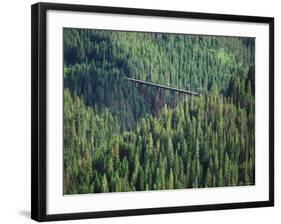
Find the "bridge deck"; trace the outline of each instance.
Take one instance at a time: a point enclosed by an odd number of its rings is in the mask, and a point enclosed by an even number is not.
[[[174,91],[176,91],[182,93],[196,96],[200,96],[200,93],[198,93],[186,90],[176,88],[168,86],[164,86],[164,85],[157,84],[150,82],[140,80],[132,78],[130,78],[126,77],[126,79],[132,82],[140,83],[141,84],[148,85],[154,87],[156,87],[169,90]]]

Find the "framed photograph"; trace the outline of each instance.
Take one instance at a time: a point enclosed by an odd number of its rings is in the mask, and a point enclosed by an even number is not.
[[[153,214],[274,206],[274,18],[143,9],[43,3],[32,5],[32,209],[32,220],[43,221]]]

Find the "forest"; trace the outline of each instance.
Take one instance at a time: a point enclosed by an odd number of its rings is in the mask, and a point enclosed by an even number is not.
[[[64,171],[63,190],[64,194],[77,194],[194,188],[255,185],[255,39],[247,37],[231,37],[160,33],[113,31],[86,29],[63,28],[63,45],[64,63],[63,67],[64,87],[64,142],[63,159]],[[193,96],[175,91],[165,90],[128,81],[127,77],[176,88],[198,92],[200,96]]]

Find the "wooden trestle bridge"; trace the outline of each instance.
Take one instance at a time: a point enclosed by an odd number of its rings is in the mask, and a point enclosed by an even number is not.
[[[180,96],[184,94],[195,96],[200,96],[200,93],[168,86],[158,84],[137,79],[126,77],[125,79],[131,82],[139,84],[137,87],[141,96],[145,98],[146,102],[151,106],[151,110],[154,115],[158,115],[161,109],[167,102],[165,104],[165,94],[166,96],[165,90],[171,91],[177,94],[173,94],[173,95],[169,105],[172,107],[175,107]],[[151,87],[156,89],[156,91],[152,95],[150,90],[149,92],[146,87]]]

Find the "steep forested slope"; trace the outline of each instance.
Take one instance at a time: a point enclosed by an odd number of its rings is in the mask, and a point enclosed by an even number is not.
[[[97,192],[163,189],[242,185],[254,184],[254,116],[254,39],[248,38],[204,36],[100,31],[66,28],[64,34],[64,193],[68,194]],[[142,88],[127,81],[124,77],[130,77],[175,87],[194,90],[202,93],[201,97],[178,96],[168,91],[164,93],[149,87]],[[157,103],[160,97],[164,104]]]

